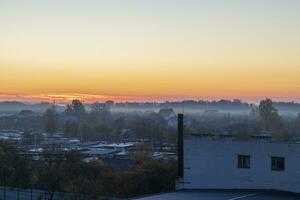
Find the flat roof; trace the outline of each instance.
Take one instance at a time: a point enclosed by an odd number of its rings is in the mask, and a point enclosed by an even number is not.
[[[96,148],[103,147],[101,148],[110,147],[115,148],[119,147],[120,148],[132,147],[136,144],[132,142],[128,142],[126,143],[101,143],[94,145],[91,146],[91,148]]]
[[[159,194],[145,197],[137,198],[135,199],[140,200],[300,200],[300,195],[291,193],[287,193],[274,191],[264,191],[244,190],[182,190],[174,192]]]
[[[86,154],[101,155],[109,154],[114,153],[117,151],[113,149],[109,149],[95,148],[86,148],[88,149],[83,149],[82,148],[81,153]]]

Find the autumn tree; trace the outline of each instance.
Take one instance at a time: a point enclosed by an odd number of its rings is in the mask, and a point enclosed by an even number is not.
[[[71,104],[67,105],[67,107],[65,111],[65,114],[78,117],[83,117],[86,113],[86,112],[85,108],[83,104],[80,100],[74,99],[76,100],[73,100]]]
[[[296,119],[296,127],[299,131],[300,129],[300,113],[299,113]]]
[[[266,99],[262,101],[261,101],[258,109],[259,111],[259,115],[261,124],[263,129],[272,131],[270,130],[277,129],[279,126],[280,122],[280,118],[277,110],[273,105],[273,103],[271,99]]]
[[[172,162],[165,162],[161,160],[157,160],[147,157],[139,157],[135,166],[126,172],[122,172],[118,173],[116,177],[115,192],[116,196],[119,197],[125,198],[149,194],[158,193],[162,192],[171,191],[175,189],[176,172],[176,164]]]
[[[287,125],[289,124],[285,124],[281,117],[279,115],[277,109],[273,106],[273,102],[269,99],[268,99],[261,101],[259,107],[259,114],[262,127],[266,130],[272,131],[272,136],[273,140],[280,141],[288,141],[292,139],[293,139],[293,137],[291,133],[291,128]]]
[[[47,109],[47,110],[43,117],[44,119],[44,129],[47,133],[52,134],[56,132],[57,130],[58,122],[58,118],[55,108],[53,107],[54,108]]]

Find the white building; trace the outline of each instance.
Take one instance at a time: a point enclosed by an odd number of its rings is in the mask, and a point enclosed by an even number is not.
[[[278,143],[272,142],[268,139],[263,137],[261,138],[257,137],[246,141],[239,141],[229,137],[216,137],[200,135],[191,135],[184,138],[183,177],[178,186],[184,189],[251,189],[276,190],[300,193],[300,143]]]

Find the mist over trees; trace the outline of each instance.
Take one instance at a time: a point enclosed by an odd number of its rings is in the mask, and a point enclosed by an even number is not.
[[[71,104],[67,105],[66,110],[60,114],[58,130],[62,131],[66,137],[73,137],[78,138],[83,141],[94,140],[117,141],[124,141],[130,138],[132,139],[136,138],[145,139],[152,139],[156,141],[167,140],[175,141],[175,135],[176,128],[168,126],[166,122],[160,114],[152,112],[142,114],[140,113],[113,113],[111,110],[111,104],[104,103],[106,104],[95,103],[89,106],[90,110],[86,112],[85,106],[78,100],[74,100]],[[52,114],[52,110],[47,110],[45,115],[48,123],[46,123],[44,129],[53,131],[54,123],[52,123],[54,114]],[[173,120],[176,121],[175,117]]]
[[[29,142],[32,143],[32,138],[40,138],[40,134],[43,132],[53,135],[57,132],[62,132],[66,138],[77,138],[83,141],[92,141],[96,140],[113,141],[142,140],[146,139],[158,142],[176,142],[176,113],[185,110],[186,122],[186,131],[190,132],[229,133],[241,136],[257,134],[263,131],[269,131],[275,138],[279,138],[285,140],[294,139],[298,137],[300,130],[300,118],[296,103],[286,103],[274,102],[269,99],[265,99],[258,105],[245,103],[239,100],[201,101],[166,102],[162,103],[115,103],[111,101],[103,103],[84,104],[78,100],[74,100],[62,110],[58,110],[57,105],[49,107],[42,115],[29,110],[24,110],[14,115],[6,115],[0,116],[0,129],[18,129],[25,132]],[[287,115],[277,108],[284,105],[294,110],[295,115]],[[165,116],[164,112],[170,114],[174,117],[169,118]],[[234,112],[241,108],[244,112]],[[142,110],[134,109],[134,107],[143,108]],[[234,111],[230,110],[225,110],[234,107]],[[192,109],[194,108],[202,108],[203,110]],[[214,109],[212,108],[222,108],[222,110]],[[124,110],[119,110],[122,106]]]
[[[237,111],[241,113],[249,112],[252,107],[252,103],[248,103],[237,99],[231,100],[222,99],[217,101],[215,100],[210,101],[204,100],[191,100],[177,101],[155,102],[119,102],[115,103],[112,101],[107,101],[106,103],[107,107],[109,107],[114,111],[133,112],[138,110],[143,111],[149,110],[153,111],[157,111],[163,108],[172,108],[175,110],[182,111],[183,108],[188,112],[209,110],[213,109],[228,112],[232,112]],[[13,114],[18,113],[23,110],[30,110],[34,112],[39,114],[44,113],[47,109],[52,108],[53,104],[47,102],[37,103],[26,103],[14,101],[5,101],[0,103],[0,113],[9,114]],[[274,107],[282,114],[288,114],[297,115],[300,111],[300,104],[296,102],[273,102]],[[55,104],[56,111],[60,113],[66,109],[67,105],[61,104]],[[69,111],[73,112],[75,108],[68,108]],[[92,104],[84,104],[90,106]]]

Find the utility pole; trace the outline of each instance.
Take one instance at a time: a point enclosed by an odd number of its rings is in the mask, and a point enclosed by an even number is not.
[[[183,128],[184,130],[183,114],[178,114],[178,144],[177,148],[178,150],[178,177],[182,178],[183,177],[184,159],[183,144],[184,146],[183,139]]]

